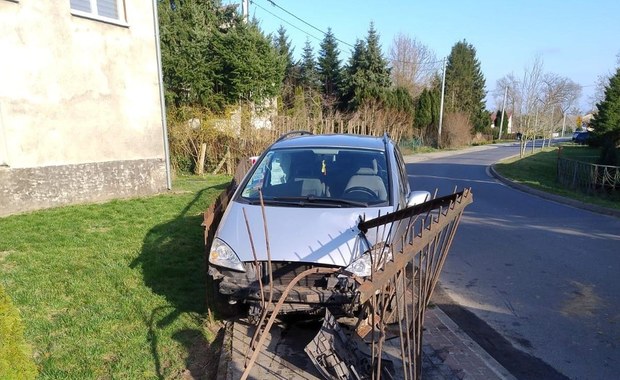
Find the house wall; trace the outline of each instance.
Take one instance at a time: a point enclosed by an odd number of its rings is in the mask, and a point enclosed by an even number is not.
[[[0,215],[79,202],[99,201],[114,198],[155,193],[166,189],[167,183],[156,46],[152,1],[127,1],[124,5],[124,18],[117,24],[72,15],[69,1],[0,0],[0,138]]]

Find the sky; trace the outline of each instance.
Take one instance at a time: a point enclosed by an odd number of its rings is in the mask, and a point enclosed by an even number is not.
[[[366,37],[371,21],[379,34],[383,50],[386,55],[395,36],[400,33],[416,39],[432,49],[439,60],[448,55],[455,42],[465,40],[474,46],[486,83],[488,109],[497,109],[494,94],[503,92],[495,87],[497,80],[511,73],[520,79],[526,67],[531,67],[537,55],[544,61],[544,71],[566,77],[583,86],[583,94],[578,105],[585,114],[590,108],[597,78],[615,71],[620,51],[620,0],[446,0],[442,1],[424,0],[396,0],[388,1],[366,0],[250,0],[249,17],[257,19],[264,32],[274,34],[282,24],[287,31],[297,59],[300,55],[307,38],[317,54],[323,36],[319,30],[326,31],[330,26],[336,38],[351,45]],[[342,63],[348,60],[352,48],[339,42]],[[222,0],[225,5],[242,1]]]

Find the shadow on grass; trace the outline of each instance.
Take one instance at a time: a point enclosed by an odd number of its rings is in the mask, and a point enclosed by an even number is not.
[[[190,215],[190,210],[195,209],[199,201],[205,200],[204,193],[211,190],[220,191],[225,188],[226,184],[201,189],[190,202],[180,211],[179,215],[167,222],[158,225],[149,230],[144,238],[141,253],[130,265],[131,268],[141,267],[144,283],[155,293],[164,297],[169,305],[153,308],[149,316],[145,316],[145,323],[148,329],[148,338],[157,374],[160,379],[165,377],[165,364],[160,356],[161,348],[158,341],[158,331],[167,327],[177,320],[184,313],[195,319],[195,326],[201,326],[206,318],[206,271],[204,251],[204,234],[202,226],[202,215]],[[185,346],[189,355],[186,359],[186,371],[193,379],[205,379],[215,374],[207,372],[209,367],[201,364],[217,351],[217,344],[210,344],[205,338],[203,332],[197,329],[186,328],[172,332],[171,337]],[[200,206],[206,209],[206,204]]]

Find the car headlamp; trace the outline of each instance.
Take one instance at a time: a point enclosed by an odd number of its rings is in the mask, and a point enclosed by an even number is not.
[[[220,238],[215,238],[211,246],[209,257],[209,262],[216,265],[240,271],[245,272],[245,269],[242,263],[234,251],[224,242]]]
[[[370,276],[372,268],[371,261],[370,252],[365,252],[367,253],[362,254],[359,258],[353,261],[345,270],[357,276],[361,277],[365,277]]]
[[[379,269],[383,267],[383,264],[392,259],[392,254],[390,249],[385,245],[383,249],[379,248],[372,249],[367,251],[345,268],[345,270],[359,277],[366,277],[371,275],[373,265]],[[377,259],[382,262],[377,263]]]

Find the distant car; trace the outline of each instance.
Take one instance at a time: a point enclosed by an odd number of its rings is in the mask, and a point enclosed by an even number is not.
[[[587,144],[589,137],[589,132],[585,131],[587,132],[579,132],[575,137],[574,135],[573,141],[578,144],[582,145]]]
[[[398,241],[405,232],[403,228],[386,228],[384,235],[363,235],[357,227],[360,219],[371,219],[431,199],[428,191],[411,191],[403,158],[397,146],[388,136],[376,137],[353,135],[313,135],[305,133],[297,136],[284,136],[274,143],[259,157],[238,187],[222,218],[209,251],[209,274],[222,303],[222,296],[229,303],[245,303],[251,306],[259,302],[258,279],[264,284],[269,281],[267,276],[268,260],[261,202],[264,206],[265,218],[268,230],[275,299],[295,276],[306,269],[323,267],[346,269],[337,276],[314,275],[298,285],[286,300],[285,312],[317,310],[328,305],[349,304],[354,296],[355,276],[363,278],[371,275],[370,248],[377,243]],[[250,240],[248,230],[253,234]]]

